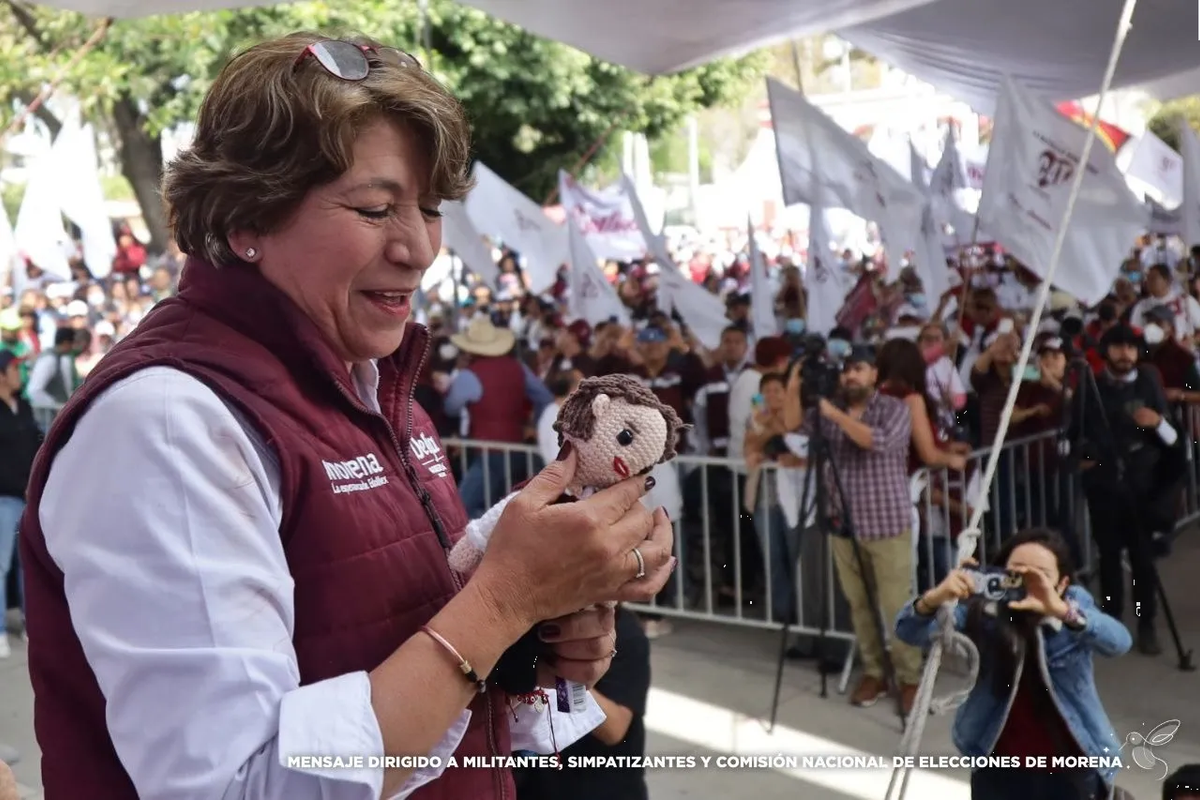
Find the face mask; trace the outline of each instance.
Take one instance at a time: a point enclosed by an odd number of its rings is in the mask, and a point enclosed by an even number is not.
[[[1032,381],[1036,381],[1040,380],[1040,369],[1035,365],[1031,364],[1026,366],[1024,372],[1018,372],[1016,368],[1020,365],[1013,365],[1013,379],[1019,381],[1023,380]]]
[[[805,330],[805,319],[795,318],[786,320],[785,327],[786,334],[802,334]]]
[[[924,307],[926,304],[926,296],[922,293],[914,293],[907,296],[907,298],[909,303],[918,307]]]
[[[1146,344],[1153,346],[1160,344],[1165,340],[1165,332],[1160,326],[1150,323],[1145,326],[1143,330],[1143,336]]]
[[[851,343],[847,341],[839,339],[830,339],[827,344],[827,349],[830,355],[837,359],[841,359],[847,357],[850,353],[852,349]]]

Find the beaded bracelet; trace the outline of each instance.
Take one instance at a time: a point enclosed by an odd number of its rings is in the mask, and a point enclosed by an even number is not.
[[[468,680],[475,685],[478,693],[483,694],[487,691],[486,681],[480,678],[469,662],[443,637],[427,625],[423,625],[420,630],[428,635],[444,649],[457,661],[460,670]]]

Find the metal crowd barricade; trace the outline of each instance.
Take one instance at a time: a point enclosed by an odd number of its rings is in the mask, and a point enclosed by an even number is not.
[[[813,568],[812,532],[801,513],[798,533],[781,521],[778,469],[772,464],[762,467],[752,503],[744,503],[746,467],[734,460],[681,454],[671,464],[679,471],[684,510],[681,519],[673,519],[678,565],[674,579],[653,603],[630,607],[646,613],[757,628],[779,628],[788,609],[780,609],[770,588],[780,580],[779,558],[771,559],[771,550],[787,542],[786,556],[797,560],[792,629],[799,634],[817,635],[819,614],[810,604],[827,601],[829,610],[837,609],[839,591],[831,556]],[[1095,562],[1086,507],[1079,480],[1060,469],[1057,430],[1041,435],[1007,440],[989,496],[977,558],[986,562],[1009,534],[1028,526],[1058,527],[1074,544],[1078,566],[1089,575]],[[914,591],[934,586],[954,562],[953,541],[970,517],[972,506],[980,501],[977,488],[991,450],[986,448],[971,453],[965,472],[925,468],[913,476],[914,506]],[[481,461],[488,506],[500,500],[513,484],[509,476],[514,457],[532,474],[544,464],[535,446],[446,439],[447,452],[457,454],[456,478],[460,479],[477,459]],[[1200,411],[1187,407],[1181,416],[1187,427],[1187,475],[1176,530],[1200,516],[1197,464],[1200,460]],[[833,619],[827,635],[853,641],[848,619]],[[488,453],[503,453],[504,480],[492,480],[495,474]],[[825,586],[804,586],[805,579]]]

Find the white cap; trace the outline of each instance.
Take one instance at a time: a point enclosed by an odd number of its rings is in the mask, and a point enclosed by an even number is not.
[[[89,307],[84,301],[76,300],[69,303],[65,308],[65,315],[68,317],[87,317],[89,314]]]
[[[107,320],[100,320],[94,327],[94,332],[96,336],[103,336],[114,337],[116,333],[114,325]]]

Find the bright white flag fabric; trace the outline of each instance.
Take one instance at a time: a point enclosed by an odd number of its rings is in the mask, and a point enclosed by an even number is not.
[[[1061,114],[1049,102],[1006,79],[999,101],[982,196],[978,211],[980,225],[1018,260],[1044,279],[1050,264],[1054,243],[1065,212],[1075,173],[1088,131]],[[1092,148],[1086,174],[1067,231],[1054,285],[1090,306],[1106,297],[1134,240],[1148,225],[1148,210],[1132,193],[1116,166],[1114,155],[1098,141]]]
[[[922,212],[918,242],[914,252],[916,272],[927,295],[933,298],[940,298],[949,288],[948,270],[942,238],[942,233],[935,209],[935,198],[929,186],[925,185],[926,161],[910,143],[911,172],[914,184],[926,197]]]
[[[808,204],[810,213],[808,255],[805,282],[807,290],[807,309],[806,330],[826,337],[837,324],[837,315],[841,308],[847,292],[841,282],[838,266],[834,263],[830,247],[833,240],[824,207],[820,203],[821,192],[817,192],[817,202]]]
[[[73,114],[68,117],[53,144],[51,156],[61,189],[58,196],[62,213],[80,229],[84,262],[95,278],[105,278],[110,274],[113,260],[117,254],[117,245],[113,233],[112,223],[107,210],[100,181],[94,130],[91,125],[83,125],[77,115]]]
[[[751,319],[753,336],[757,340],[778,334],[778,320],[775,313],[775,303],[765,260],[757,245],[753,223],[748,216],[747,221],[748,249],[750,262],[751,284]]]
[[[567,261],[567,237],[565,227],[556,223],[545,214],[541,206],[510,185],[484,164],[477,162],[473,170],[476,184],[464,202],[468,217],[478,232],[497,238],[521,255],[532,293],[541,294],[556,283],[559,268]]]
[[[1200,141],[1195,132],[1186,121],[1180,121],[1180,141],[1183,164],[1183,173],[1182,202],[1180,206],[1180,228],[1179,233],[1183,238],[1187,246],[1200,243]]]
[[[464,204],[458,201],[443,201],[440,208],[443,214],[442,222],[443,244],[462,260],[463,265],[489,286],[496,287],[499,274],[499,269],[493,259],[491,250],[472,222]]]
[[[646,243],[647,254],[660,268],[657,295],[659,309],[667,313],[676,311],[701,344],[712,351],[719,346],[722,331],[729,324],[724,303],[718,297],[694,282],[678,268],[668,251],[662,236],[653,233],[633,180],[623,173],[620,185],[629,198],[637,225]]]
[[[1162,197],[1162,204],[1168,207],[1177,206],[1183,199],[1183,176],[1184,168],[1183,157],[1150,131],[1146,131],[1138,140],[1125,172],[1128,177],[1135,178],[1153,188]]]
[[[940,220],[950,225],[954,230],[954,240],[959,247],[969,244],[973,235],[975,218],[961,204],[961,192],[970,188],[966,166],[958,149],[953,130],[948,130],[946,136],[941,157],[930,178],[930,191],[933,197],[935,213]],[[979,169],[981,179],[984,170]]]
[[[1148,228],[1149,232],[1157,234],[1182,236],[1182,227],[1183,205],[1172,208],[1168,208],[1147,197],[1146,204],[1148,208],[1150,219]]]
[[[806,100],[802,94],[772,79],[767,79],[768,97],[775,136],[784,201],[787,205],[816,203],[818,183],[823,190],[825,207],[842,208],[879,225],[884,241],[890,278],[897,278],[905,252],[916,249],[924,198],[912,183],[870,152],[866,144],[848,132]]]
[[[706,349],[715,350],[719,347],[722,332],[730,323],[726,313],[725,303],[717,296],[693,281],[684,273],[676,268],[663,269],[659,276],[659,291],[666,287],[671,304],[696,338]]]
[[[583,319],[593,326],[614,318],[623,325],[630,325],[629,312],[599,266],[597,257],[575,219],[569,216],[567,222],[568,230],[570,274],[569,283],[571,288],[569,306],[572,318]]]
[[[61,198],[70,188],[60,183],[58,170],[52,153],[44,152],[34,158],[14,229],[14,238],[19,252],[48,275],[58,280],[70,280],[71,275],[67,254],[71,241],[63,224]],[[20,292],[26,279],[23,263],[14,275],[14,289]]]
[[[585,236],[592,251],[601,259],[617,261],[628,261],[639,258],[646,252],[646,243],[637,223],[631,201],[623,185],[619,183],[602,190],[594,190],[581,186],[568,172],[559,170],[559,189],[560,201],[568,219],[574,219]]]

